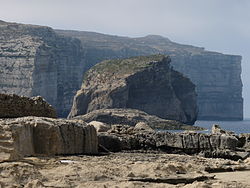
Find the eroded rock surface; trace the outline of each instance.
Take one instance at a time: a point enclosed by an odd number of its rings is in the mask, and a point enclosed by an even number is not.
[[[174,133],[168,132],[160,132],[143,130],[139,130],[134,127],[128,126],[114,125],[111,130],[105,133],[98,133],[99,144],[108,150],[115,152],[125,150],[129,151],[134,150],[146,150],[161,151],[169,153],[174,153],[199,154],[206,157],[212,157],[227,158],[235,160],[241,159],[245,159],[250,156],[248,151],[244,149],[244,147],[238,148],[241,141],[237,135],[217,134],[210,134],[191,132]]]
[[[89,70],[85,75],[82,87],[77,93],[74,99],[73,106],[69,117],[72,117],[85,114],[94,110],[112,108],[129,108],[136,109],[147,112],[148,114],[155,115],[165,119],[177,120],[189,124],[193,124],[196,120],[198,109],[197,111],[195,86],[191,81],[172,69],[170,66],[170,58],[162,55],[152,55],[152,56],[129,58],[131,59],[121,59],[101,62]]]
[[[57,117],[55,109],[49,104],[41,97],[39,96],[30,98],[22,96],[18,96],[14,94],[9,95],[7,94],[0,94],[0,118],[14,118],[28,116],[33,116],[46,117],[55,118]]]
[[[73,118],[74,119],[79,119],[89,123],[90,122],[94,121],[98,121],[109,125],[122,125],[120,126],[126,125],[134,127],[140,122],[145,123],[149,126],[154,129],[167,129],[171,130],[175,129],[202,130],[200,127],[187,125],[174,120],[169,120],[163,119],[153,115],[150,115],[145,112],[139,110],[133,109],[121,109],[117,108],[115,109],[102,109],[93,111],[88,113],[84,115],[80,115]]]
[[[0,120],[0,161],[20,159],[26,156],[46,155],[45,156],[69,154],[96,154],[98,142],[95,128],[81,121],[75,120],[69,120],[57,119],[38,117],[25,117],[21,118]]]

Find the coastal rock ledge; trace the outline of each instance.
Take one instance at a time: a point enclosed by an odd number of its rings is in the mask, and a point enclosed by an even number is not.
[[[180,73],[172,69],[170,65],[170,59],[168,56],[160,55],[152,55],[150,56],[143,56],[126,59],[121,59],[104,61],[92,67],[89,71],[85,73],[83,84],[81,88],[74,97],[73,106],[69,115],[69,118],[85,114],[98,109],[123,108],[137,109],[145,112],[151,115],[155,115],[161,118],[173,120],[177,120],[183,123],[189,124],[193,124],[197,117],[197,110],[195,86],[191,81]]]

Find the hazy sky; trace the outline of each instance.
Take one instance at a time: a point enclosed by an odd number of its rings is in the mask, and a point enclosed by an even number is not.
[[[250,83],[250,75],[247,74],[250,69],[250,50],[250,0],[0,0],[0,20],[51,26],[52,28],[64,29],[85,30],[118,35],[135,37],[136,36],[142,36],[150,34],[158,34],[167,37],[176,42],[194,45],[204,47],[208,50],[216,51],[224,53],[234,54],[243,56],[242,67],[243,90],[245,117],[250,117],[250,89],[248,86]]]

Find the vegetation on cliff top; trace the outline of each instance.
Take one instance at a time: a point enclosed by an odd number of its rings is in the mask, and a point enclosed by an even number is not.
[[[158,55],[142,56],[135,57],[124,59],[120,59],[106,60],[98,64],[97,64],[88,71],[85,73],[84,80],[88,78],[90,74],[91,76],[95,75],[100,74],[106,77],[110,77],[114,75],[118,75],[119,76],[132,73],[143,69],[147,67],[153,66],[153,62],[162,62],[166,60],[166,63],[170,61],[168,56],[157,54]]]

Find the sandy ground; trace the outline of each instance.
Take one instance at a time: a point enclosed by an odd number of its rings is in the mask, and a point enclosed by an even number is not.
[[[44,187],[69,188],[67,187],[108,188],[126,188],[139,188],[143,187],[148,188],[183,187],[187,188],[191,187],[204,188],[214,187],[223,188],[239,188],[250,187],[250,171],[245,169],[250,169],[250,159],[243,161],[233,161],[221,159],[208,159],[199,157],[184,155],[167,154],[127,153],[116,153],[114,154],[99,156],[74,156],[54,157],[50,158],[46,157],[30,157],[18,162],[8,162],[0,163],[0,187],[23,187],[27,188]],[[211,171],[217,171],[234,170],[234,172],[212,173],[207,173],[207,168]],[[195,178],[200,178],[205,177],[204,181],[194,181]],[[238,170],[246,170],[244,171],[236,171]]]

